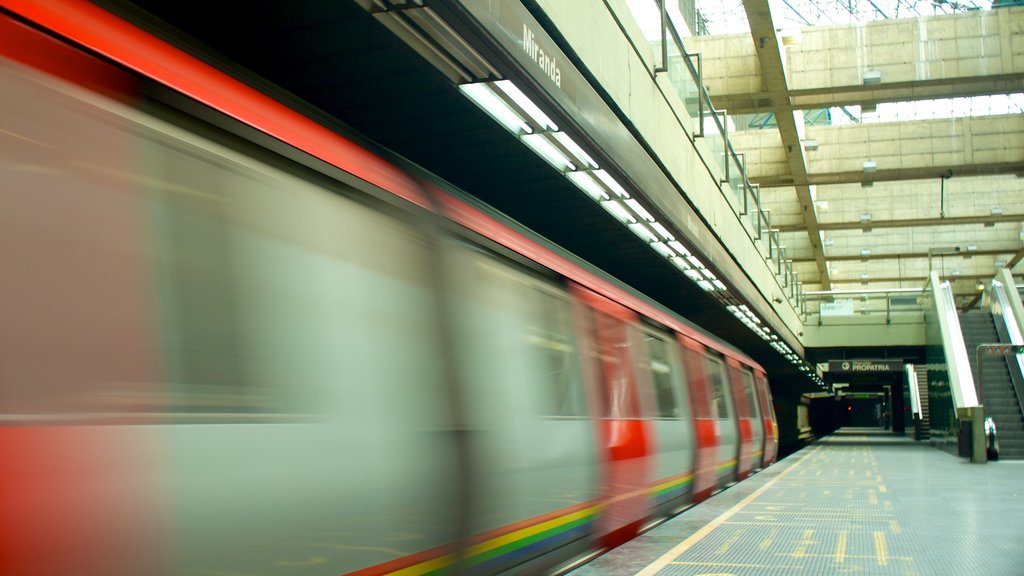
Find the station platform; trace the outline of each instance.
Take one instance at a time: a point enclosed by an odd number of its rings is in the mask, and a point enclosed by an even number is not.
[[[821,440],[570,573],[574,576],[667,576],[826,575],[837,574],[921,576],[938,575],[1024,576],[1024,461],[1001,461],[977,465],[925,444],[878,429],[846,428]]]

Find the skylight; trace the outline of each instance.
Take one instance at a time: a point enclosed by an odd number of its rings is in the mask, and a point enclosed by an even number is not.
[[[875,112],[862,112],[860,106],[847,106],[848,115],[838,108],[832,108],[831,123],[835,125],[854,124],[858,118],[862,123],[871,123],[960,118],[1024,113],[1024,93],[1015,93],[967,97],[947,98],[931,100],[909,101],[878,104]]]
[[[992,0],[769,0],[776,18],[775,25],[780,28],[796,28],[809,26],[854,24],[886,19],[909,18],[991,9]],[[706,34],[730,34],[748,32],[749,28],[741,0],[696,0],[697,20],[706,22]]]

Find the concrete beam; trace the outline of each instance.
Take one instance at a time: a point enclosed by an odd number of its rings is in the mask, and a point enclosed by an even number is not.
[[[836,222],[819,224],[819,230],[867,230],[881,228],[902,228],[948,226],[971,224],[993,225],[997,223],[1018,222],[1024,222],[1024,214],[1006,214],[999,216],[986,215],[938,218],[901,219],[897,220],[863,222]],[[781,232],[795,232],[802,229],[801,225],[778,226],[777,229]]]
[[[789,173],[794,176],[796,194],[804,227],[807,232],[809,243],[817,265],[818,282],[827,290],[831,287],[828,268],[821,243],[816,213],[808,181],[807,165],[801,141],[803,134],[802,115],[793,110],[788,97],[783,96],[776,99],[772,103]],[[744,5],[747,15],[765,89],[775,94],[785,94],[788,90],[784,51],[781,40],[777,34],[768,0],[745,0]]]
[[[907,19],[883,20],[859,25],[821,26],[803,29],[799,43],[787,45],[788,87],[784,93],[769,86],[746,64],[753,55],[753,48],[738,35],[687,39],[688,50],[701,52],[705,59],[705,82],[717,107],[729,109],[734,114],[769,110],[783,98],[796,110],[898,101],[1019,92],[1024,88],[1024,7]],[[878,72],[880,84],[864,85],[865,72]]]
[[[937,255],[930,255],[926,252],[911,253],[872,254],[865,256],[859,254],[839,255],[830,255],[826,257],[829,262],[873,261],[899,259],[905,261],[911,259],[926,259]],[[963,250],[959,252],[940,255],[946,258],[970,258],[976,256],[997,256],[1014,253],[1018,248],[1015,247],[1003,249],[990,249],[969,251]],[[813,262],[813,258],[793,258],[793,263],[806,263]]]
[[[998,174],[1024,174],[1024,114],[1001,115],[811,127],[807,128],[807,138],[818,141],[817,151],[806,153],[809,164],[806,177],[778,161],[775,155],[763,148],[771,141],[759,131],[736,132],[731,138],[738,149],[761,150],[756,154],[748,154],[747,171],[749,178],[764,188],[779,186],[835,184]],[[870,172],[865,169],[865,162],[874,163]]]
[[[910,282],[919,281],[923,283],[930,278],[926,275],[905,275],[894,277],[870,277],[866,280],[859,277],[853,278],[833,278],[834,284],[861,284]],[[945,276],[942,280],[961,281],[974,281],[990,279],[994,277],[994,272],[985,274],[962,274],[958,276]]]

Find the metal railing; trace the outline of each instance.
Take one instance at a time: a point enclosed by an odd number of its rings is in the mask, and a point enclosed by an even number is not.
[[[808,291],[803,292],[800,313],[805,324],[828,324],[830,319],[837,319],[837,323],[849,324],[849,321],[838,321],[843,317],[861,317],[868,323],[881,323],[890,324],[901,316],[923,320],[924,306],[923,297],[925,290],[921,288],[897,288],[891,289]]]
[[[805,299],[802,285],[790,259],[786,258],[785,247],[781,245],[780,232],[772,227],[769,211],[762,207],[759,187],[751,183],[747,176],[745,155],[736,151],[729,140],[729,120],[726,111],[716,111],[703,84],[703,59],[700,53],[691,53],[686,50],[680,35],[668,12],[666,0],[645,0],[660,13],[660,38],[658,47],[661,61],[653,69],[654,74],[666,74],[688,117],[694,121],[688,126],[682,122],[682,126],[696,148],[698,140],[702,140],[708,154],[700,154],[703,162],[747,234],[766,259],[772,263],[777,281],[794,308],[800,310]]]

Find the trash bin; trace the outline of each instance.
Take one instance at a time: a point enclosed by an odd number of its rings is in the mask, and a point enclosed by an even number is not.
[[[959,419],[958,446],[958,455],[970,459],[972,455],[972,422],[968,419]]]

